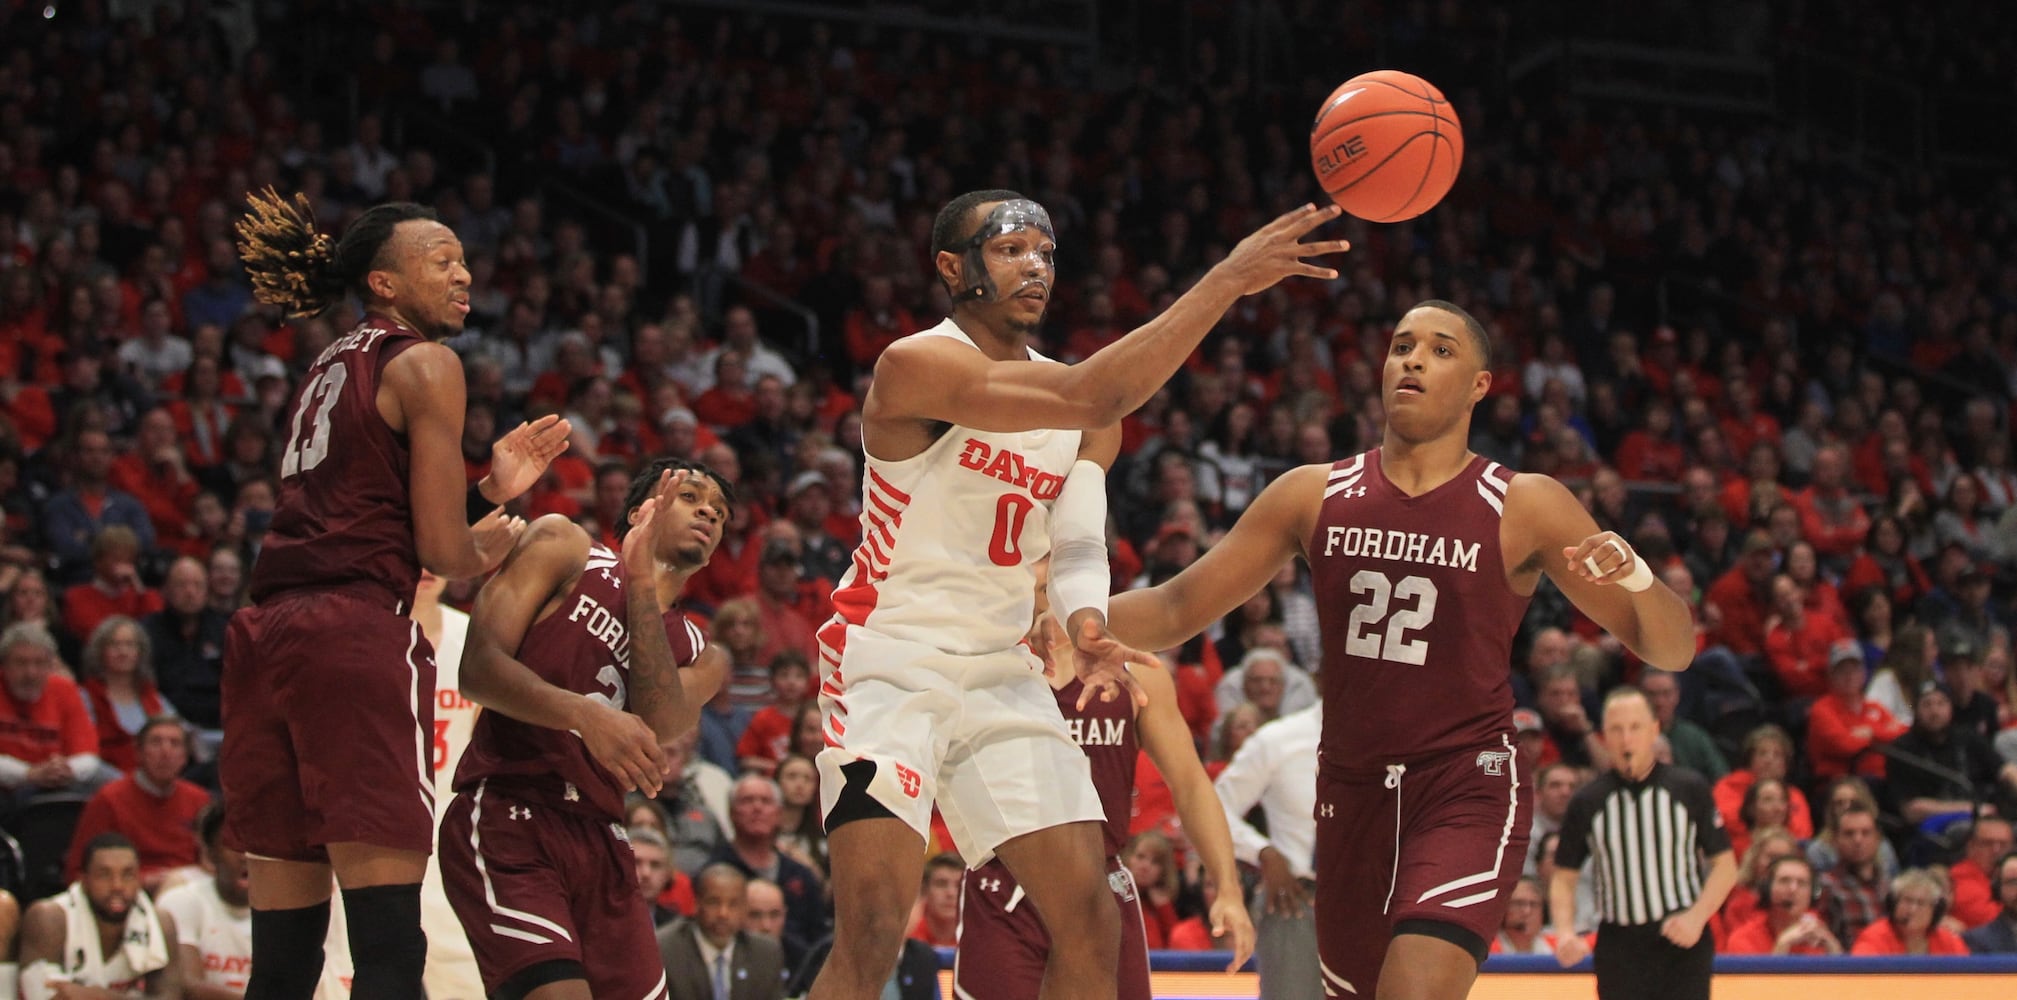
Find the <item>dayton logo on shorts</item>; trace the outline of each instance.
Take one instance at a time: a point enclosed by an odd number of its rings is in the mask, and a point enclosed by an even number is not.
[[[1510,751],[1482,751],[1477,755],[1476,764],[1484,769],[1487,775],[1503,775],[1505,765],[1512,755]]]
[[[915,798],[919,795],[921,787],[921,776],[914,770],[902,764],[895,764],[894,768],[904,792],[908,797]]]

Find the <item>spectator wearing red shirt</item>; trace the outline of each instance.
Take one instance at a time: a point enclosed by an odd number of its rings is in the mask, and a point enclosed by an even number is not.
[[[848,357],[858,372],[871,370],[882,351],[895,341],[918,331],[919,326],[909,311],[895,301],[893,280],[887,274],[875,274],[864,280],[862,304],[848,312],[844,321],[844,342]]]
[[[1804,609],[1808,615],[1831,618],[1849,635],[1856,634],[1856,623],[1843,601],[1839,589],[1820,574],[1818,554],[1813,546],[1804,539],[1787,546],[1785,556],[1785,571],[1801,589]]]
[[[34,621],[18,621],[0,633],[0,683],[5,695],[0,698],[0,788],[11,790],[18,804],[45,792],[86,792],[100,784],[104,776],[97,752],[98,738],[76,685],[62,673],[55,640],[45,625]]]
[[[1860,645],[1852,640],[1842,640],[1832,649],[1828,673],[1829,693],[1814,703],[1809,716],[1807,751],[1813,777],[1821,781],[1848,773],[1853,762],[1859,774],[1881,778],[1884,773],[1884,758],[1868,753],[1858,762],[1857,755],[1879,744],[1889,743],[1908,730],[1881,705],[1864,697],[1865,667]]]
[[[1832,650],[1851,637],[1844,625],[1831,616],[1809,614],[1806,608],[1806,594],[1788,573],[1774,575],[1771,585],[1774,614],[1769,620],[1765,642],[1766,657],[1785,696],[1795,698],[1818,698],[1828,691],[1827,662]],[[1861,662],[1860,646],[1856,658]]]
[[[1766,868],[1757,891],[1767,905],[1731,932],[1724,953],[1734,955],[1841,955],[1844,948],[1814,908],[1818,898],[1814,868],[1805,857],[1796,854],[1775,859]]]
[[[1869,531],[1871,521],[1864,507],[1847,488],[1848,454],[1841,446],[1827,445],[1816,451],[1810,485],[1795,496],[1794,503],[1801,515],[1802,533],[1819,554],[1839,562],[1831,563],[1838,568],[1855,555]]]
[[[758,609],[758,619],[766,639],[757,654],[761,661],[769,663],[780,653],[788,650],[796,653],[809,664],[817,653],[817,642],[813,631],[825,619],[813,619],[800,609],[802,572],[800,554],[792,541],[786,538],[773,538],[766,542],[757,569],[758,590],[752,595]]]
[[[1178,886],[1178,872],[1174,846],[1166,835],[1154,830],[1145,830],[1134,835],[1122,854],[1122,860],[1132,876],[1139,898],[1148,948],[1153,951],[1168,947],[1169,933],[1178,922],[1174,902]]]
[[[1704,603],[1715,605],[1722,625],[1710,633],[1710,643],[1723,645],[1738,656],[1754,656],[1763,653],[1771,582],[1778,554],[1768,533],[1755,529],[1746,536],[1737,564],[1712,583]]]
[[[139,854],[143,886],[153,893],[173,869],[198,864],[202,849],[195,832],[196,818],[210,802],[210,794],[200,786],[179,777],[189,760],[187,731],[182,722],[171,717],[154,718],[143,726],[138,740],[138,768],[102,787],[86,804],[74,832],[66,863],[69,878],[79,877],[84,846],[102,833],[119,832],[133,842]]]
[[[137,619],[161,610],[164,604],[160,594],[142,584],[136,567],[141,548],[139,540],[132,530],[122,525],[110,525],[100,530],[89,548],[92,576],[88,581],[69,587],[63,597],[65,629],[75,636],[91,636],[101,622],[115,614]]]
[[[722,350],[715,359],[715,384],[695,399],[691,408],[703,423],[719,430],[739,426],[754,416],[756,409],[754,394],[748,382],[746,359],[735,350]]]
[[[956,855],[938,853],[927,862],[915,909],[916,917],[907,936],[935,947],[950,948],[957,944],[961,896],[965,866]]]
[[[1216,879],[1208,871],[1201,880],[1201,899],[1204,907],[1198,914],[1180,921],[1170,930],[1166,947],[1171,950],[1202,951],[1232,951],[1234,944],[1232,934],[1214,934],[1208,920],[1210,911],[1218,899]]]
[[[120,614],[106,618],[92,633],[81,658],[81,689],[99,735],[98,753],[103,763],[124,773],[132,773],[138,764],[138,735],[151,719],[176,713],[160,696],[151,669],[151,641],[138,621]]]
[[[154,526],[159,544],[173,545],[192,534],[189,509],[201,486],[186,466],[185,451],[179,439],[173,418],[166,409],[157,407],[148,411],[139,421],[137,439],[134,448],[114,460],[109,477],[110,486],[133,496],[140,501]]]
[[[1933,590],[1932,581],[1917,558],[1908,551],[1906,534],[1902,521],[1894,515],[1884,514],[1874,519],[1867,533],[1861,550],[1844,576],[1843,591],[1852,594],[1869,587],[1883,587],[1890,597],[1894,608],[1912,607],[1919,598]]]
[[[1953,889],[1952,914],[1970,929],[1980,927],[1996,919],[2002,913],[2002,904],[1992,890],[1993,876],[2000,860],[2011,852],[2013,845],[2013,830],[2010,821],[1999,817],[1985,816],[1974,822],[1963,858],[1950,867],[1949,874]]]
[[[1671,482],[1678,480],[1686,466],[1685,451],[1673,435],[1674,417],[1671,404],[1657,397],[1647,405],[1643,427],[1626,434],[1615,455],[1615,467],[1627,480]]]
[[[1753,729],[1744,740],[1742,765],[1718,781],[1711,792],[1733,840],[1740,835],[1748,837],[1750,829],[1744,818],[1743,805],[1753,784],[1759,780],[1771,779],[1786,784],[1788,804],[1787,829],[1802,841],[1813,835],[1811,811],[1802,790],[1787,781],[1794,745],[1790,735],[1778,725],[1766,724]]]
[[[1781,483],[1781,462],[1776,444],[1760,441],[1750,445],[1746,455],[1746,475],[1727,482],[1720,491],[1719,500],[1730,523],[1740,525],[1761,523],[1778,507],[1792,503],[1794,494]]]
[[[1902,872],[1893,880],[1885,917],[1865,927],[1857,937],[1851,949],[1851,954],[1890,956],[1967,955],[1970,951],[1957,933],[1938,925],[1951,903],[1947,887],[1930,869],[1918,868]]]
[[[1727,411],[1718,423],[1732,452],[1750,454],[1758,444],[1770,445],[1773,449],[1775,478],[1777,469],[1777,447],[1781,438],[1781,426],[1776,418],[1757,409],[1756,389],[1748,382],[1738,379],[1730,382],[1727,388]]]
[[[794,726],[800,709],[805,703],[810,682],[809,659],[796,649],[784,649],[775,653],[768,662],[772,701],[753,715],[738,741],[737,754],[740,770],[772,775],[777,764],[790,751]]]

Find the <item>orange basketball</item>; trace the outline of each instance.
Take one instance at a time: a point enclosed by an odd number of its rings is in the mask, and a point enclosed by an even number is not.
[[[1454,109],[1437,88],[1418,77],[1401,71],[1379,70],[1356,76],[1336,89],[1325,101],[1314,120],[1311,135],[1312,167],[1325,191],[1349,214],[1371,222],[1396,222],[1412,219],[1433,207],[1449,192],[1461,165],[1464,143]]]

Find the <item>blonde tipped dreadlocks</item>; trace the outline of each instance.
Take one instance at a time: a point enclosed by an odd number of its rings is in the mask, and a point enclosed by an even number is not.
[[[247,194],[251,212],[237,221],[238,251],[252,284],[255,296],[261,303],[280,306],[291,317],[318,315],[342,298],[347,283],[336,267],[336,239],[315,229],[312,208],[305,195],[297,194],[291,204],[269,187],[262,194]]]

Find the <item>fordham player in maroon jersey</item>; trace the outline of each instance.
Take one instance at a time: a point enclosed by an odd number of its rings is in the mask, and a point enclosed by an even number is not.
[[[1339,462],[1293,469],[1268,487],[1221,542],[1170,582],[1113,599],[1109,626],[1117,640],[1152,650],[1177,645],[1249,598],[1298,554],[1311,564],[1323,636],[1324,721],[1319,753],[1316,860],[1319,956],[1328,995],[1392,998],[1450,998],[1466,996],[1522,866],[1532,805],[1511,744],[1510,644],[1541,574],[1546,573],[1578,607],[1649,663],[1667,670],[1686,669],[1695,650],[1691,612],[1616,533],[1601,530],[1567,489],[1548,476],[1513,473],[1467,450],[1471,409],[1490,389],[1490,340],[1476,320],[1455,305],[1432,299],[1406,313],[1392,336],[1381,383],[1388,422],[1381,447]]]
[[[326,349],[303,377],[285,428],[276,511],[251,577],[253,607],[237,612],[228,629],[222,681],[224,740],[218,766],[229,808],[225,843],[248,854],[254,949],[249,997],[308,1000],[320,976],[333,872],[343,891],[358,997],[420,998],[426,944],[420,921],[420,891],[433,834],[431,739],[434,667],[431,647],[408,616],[421,568],[452,579],[485,573],[507,553],[523,525],[492,510],[531,486],[566,446],[567,424],[551,418],[517,428],[498,443],[490,476],[473,488],[465,482],[461,451],[465,388],[459,359],[438,341],[462,330],[470,278],[455,234],[423,206],[401,203],[372,207],[337,238],[316,231],[307,199],[285,202],[269,189],[238,224],[239,251],[259,300],[299,317],[320,314],[352,293],[364,304],[365,320]]]
[[[1069,731],[1088,758],[1093,782],[1104,810],[1103,845],[1110,885],[1120,909],[1122,930],[1117,1000],[1152,1000],[1148,951],[1137,888],[1119,855],[1128,838],[1138,752],[1144,748],[1170,788],[1184,832],[1218,885],[1238,885],[1239,874],[1226,818],[1178,707],[1174,685],[1165,671],[1141,669],[1135,678],[1149,702],[1137,711],[1134,699],[1081,699],[1085,687],[1068,658],[1074,654],[1048,611],[1047,564],[1038,564],[1036,617],[1051,634],[1045,655],[1050,683]],[[1037,1000],[1040,992],[1052,938],[1004,862],[997,858],[964,875],[954,975],[955,993],[964,1000]],[[1228,972],[1245,964],[1254,949],[1255,932],[1239,892],[1220,893],[1208,916],[1214,936],[1231,935],[1233,956]]]
[[[618,533],[623,551],[615,554],[558,514],[539,518],[476,599],[460,678],[463,692],[484,707],[455,778],[456,795],[444,811],[440,849],[444,888],[471,942],[489,997],[549,1000],[665,996],[667,986],[647,901],[638,892],[634,860],[623,827],[625,792],[658,793],[668,767],[662,749],[697,724],[698,712],[727,675],[727,656],[706,644],[677,604],[684,583],[712,557],[730,513],[732,489],[717,473],[682,460],[659,460],[633,480]]]

